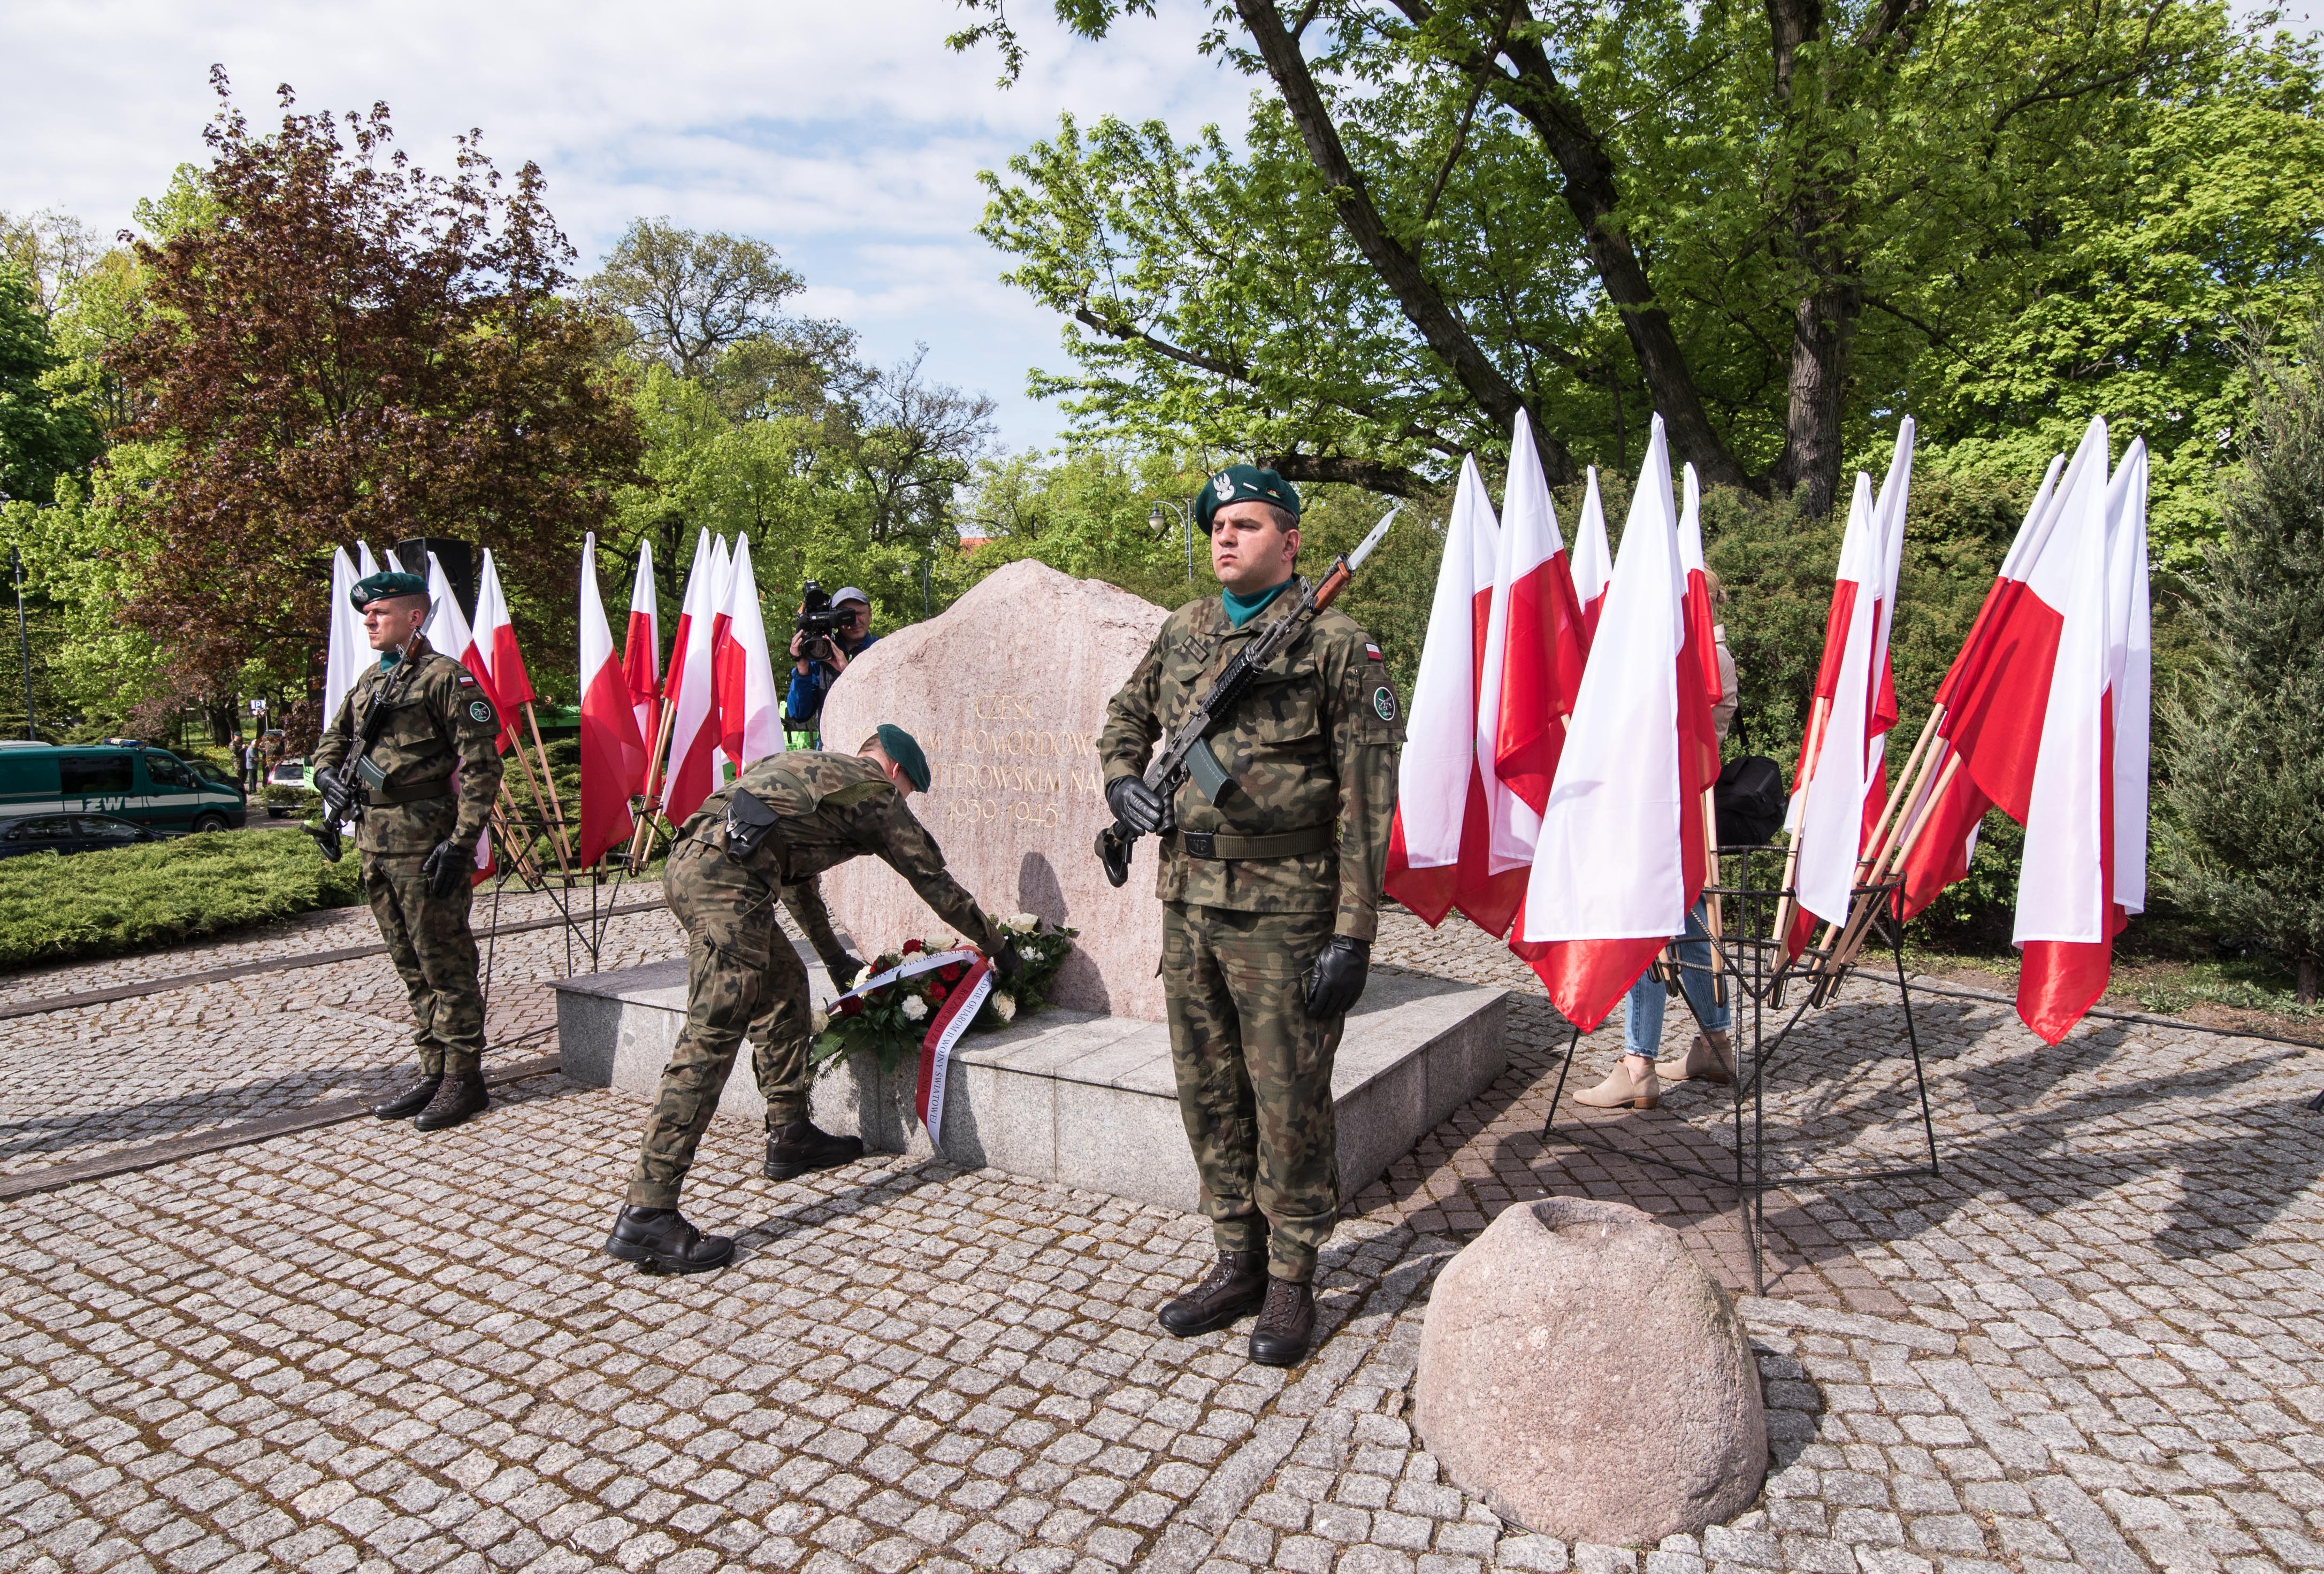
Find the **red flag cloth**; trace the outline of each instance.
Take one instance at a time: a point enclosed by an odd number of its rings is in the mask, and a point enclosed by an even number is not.
[[[503,752],[518,741],[519,706],[536,699],[516,639],[493,553],[487,548],[482,555],[473,642],[477,659],[484,665],[503,725],[496,746]]]
[[[641,542],[632,587],[622,660],[623,674],[640,735],[650,750],[658,736],[660,703],[658,626],[658,601],[650,542]],[[641,764],[637,791],[648,791],[645,764]]]
[[[1612,561],[1595,466],[1588,468],[1585,495],[1572,553],[1572,575],[1576,600],[1582,611],[1585,655],[1597,629],[1611,575]]]
[[[683,824],[717,787],[716,774],[718,726],[714,666],[716,605],[723,597],[725,553],[723,543],[711,537],[697,550],[688,573],[682,643],[673,651],[671,681],[668,702],[675,710],[664,796],[667,816],[673,825]]]
[[[1572,712],[1578,698],[1589,644],[1570,566],[1526,415],[1520,410],[1505,503],[1500,570],[1497,574],[1496,607],[1499,609],[1507,584],[1497,698],[1494,762],[1498,779],[1528,806],[1532,818],[1514,850],[1529,868],[1539,815],[1545,805]]]
[[[1706,878],[1700,759],[1690,759],[1690,708],[1707,719],[1707,705],[1684,636],[1686,586],[1663,424],[1656,417],[1607,603],[1552,787],[1511,948],[1541,977],[1560,1013],[1587,1032],[1602,1021],[1671,937],[1681,933]]]
[[[1484,879],[1487,822],[1477,736],[1477,697],[1499,530],[1473,457],[1464,458],[1450,517],[1409,715],[1411,733],[1399,759],[1398,796],[1392,824],[1385,881],[1386,892],[1432,926],[1439,925],[1455,904],[1464,879]]]
[[[628,801],[643,771],[645,745],[638,733],[628,687],[615,654],[596,579],[595,537],[585,536],[579,594],[581,711],[579,737],[581,813],[577,852],[582,868],[594,866],[608,849],[627,840],[635,827]]]

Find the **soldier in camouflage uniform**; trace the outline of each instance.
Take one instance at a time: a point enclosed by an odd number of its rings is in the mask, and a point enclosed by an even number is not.
[[[425,580],[412,574],[388,571],[361,580],[351,594],[381,662],[359,675],[320,741],[313,759],[327,802],[363,805],[356,836],[364,893],[411,1003],[420,1068],[417,1081],[372,1111],[382,1118],[411,1118],[422,1132],[457,1126],[488,1105],[480,1062],[484,1045],[477,947],[469,925],[474,852],[499,789],[503,768],[494,742],[501,725],[493,704],[460,661],[431,649],[418,631],[430,612]],[[350,762],[375,705],[387,706],[382,728],[361,759],[372,771],[358,771]]]
[[[1210,481],[1197,503],[1223,594],[1177,609],[1111,705],[1100,742],[1108,800],[1120,822],[1144,833],[1164,825],[1157,889],[1165,905],[1162,967],[1179,1100],[1220,1257],[1210,1275],[1160,1311],[1163,1327],[1184,1337],[1224,1326],[1256,1308],[1250,1353],[1262,1364],[1295,1366],[1312,1343],[1314,1266],[1335,1223],[1340,1201],[1331,1073],[1345,1017],[1364,987],[1392,816],[1403,714],[1377,647],[1348,616],[1328,609],[1268,667],[1209,735],[1213,752],[1238,786],[1217,805],[1190,781],[1167,806],[1141,778],[1153,749],[1252,635],[1296,608],[1307,587],[1296,575],[1298,494],[1274,472],[1238,465]]]
[[[678,1211],[681,1186],[746,1032],[754,1047],[754,1072],[767,1105],[767,1176],[777,1181],[850,1162],[862,1153],[860,1138],[823,1133],[808,1119],[809,981],[794,949],[775,925],[773,905],[782,897],[811,936],[831,933],[815,880],[822,871],[860,855],[875,854],[906,879],[943,921],[991,955],[1005,977],[1019,968],[1015,951],[945,868],[943,852],[905,804],[909,792],[926,790],[931,778],[925,755],[908,732],[883,724],[854,757],[820,750],[771,754],[746,768],[733,787],[708,798],[678,833],[663,879],[669,906],[687,934],[688,1011],[643,1135],[641,1154],[606,1252],[653,1272],[692,1273],[722,1267],[733,1255],[731,1238],[702,1236]],[[850,963],[832,936],[826,962]]]

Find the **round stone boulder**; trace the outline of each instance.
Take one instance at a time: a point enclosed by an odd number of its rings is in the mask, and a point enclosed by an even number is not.
[[[1697,1534],[1745,1511],[1759,1494],[1768,1459],[1757,1367],[1728,1295],[1687,1254],[1675,1232],[1627,1204],[1555,1197],[1508,1209],[1437,1277],[1425,1318],[1415,1386],[1416,1419],[1423,1440],[1453,1482],[1526,1530],[1572,1542],[1651,1546],[1671,1534]]]

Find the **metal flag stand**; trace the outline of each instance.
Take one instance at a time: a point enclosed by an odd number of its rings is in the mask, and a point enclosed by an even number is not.
[[[1622,1146],[1577,1121],[1559,1129],[1555,1114],[1582,1035],[1577,1026],[1568,1045],[1542,1136],[1734,1188],[1749,1247],[1755,1294],[1765,1293],[1762,1244],[1765,1193],[1771,1187],[1801,1181],[1881,1180],[1938,1175],[1939,1164],[1933,1122],[1903,953],[1903,925],[1892,916],[1900,875],[1855,888],[1851,907],[1869,904],[1869,924],[1893,959],[1927,1151],[1927,1164],[1840,1174],[1798,1170],[1769,1178],[1764,1118],[1764,1086],[1796,1026],[1811,1008],[1831,1004],[1855,967],[1862,934],[1852,947],[1844,934],[1805,948],[1795,962],[1785,958],[1783,936],[1774,928],[1779,913],[1796,910],[1796,893],[1778,872],[1771,882],[1757,877],[1784,866],[1788,848],[1766,845],[1720,848],[1716,882],[1705,886],[1705,897],[1720,904],[1724,920],[1711,936],[1691,936],[1688,947],[1708,947],[1710,962],[1684,962],[1674,942],[1656,964],[1707,1033],[1691,994],[1677,986],[1686,969],[1710,972],[1716,998],[1735,1008],[1729,1034],[1738,1069],[1731,1085],[1734,1164],[1731,1175]],[[1786,986],[1804,983],[1804,995],[1770,1036],[1767,1023],[1784,1009]]]

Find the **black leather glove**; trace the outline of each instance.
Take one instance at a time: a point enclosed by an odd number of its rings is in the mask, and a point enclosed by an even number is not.
[[[1370,941],[1334,934],[1305,973],[1306,1009],[1312,1018],[1325,1019],[1344,1015],[1360,999],[1368,977]]]
[[[442,898],[454,895],[467,879],[474,866],[475,845],[447,839],[436,846],[426,857],[420,869],[432,896]]]
[[[1004,935],[999,947],[992,954],[991,959],[995,970],[1005,981],[1014,981],[1023,971],[1023,961],[1016,947],[1013,937]]]
[[[843,953],[834,959],[827,961],[825,964],[839,991],[845,992],[852,988],[855,978],[864,970],[864,964],[861,960],[850,954]]]
[[[321,798],[324,824],[335,824],[343,819],[352,796],[337,768],[324,768],[316,771],[316,785]]]
[[[1161,799],[1139,776],[1120,777],[1107,785],[1105,791],[1107,801],[1120,822],[1140,834],[1152,834],[1162,826],[1165,817],[1165,806]]]

